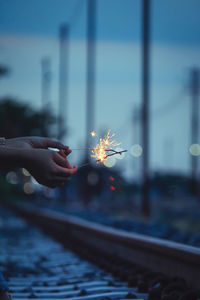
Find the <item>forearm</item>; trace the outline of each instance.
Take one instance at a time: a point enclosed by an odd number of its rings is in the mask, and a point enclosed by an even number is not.
[[[31,151],[33,150],[25,149],[20,149],[5,147],[0,147],[0,168],[2,167],[6,168],[4,167],[28,167],[26,166],[30,163],[31,157]]]

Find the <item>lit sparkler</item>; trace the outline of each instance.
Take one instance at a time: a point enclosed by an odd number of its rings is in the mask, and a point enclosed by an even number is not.
[[[115,134],[111,134],[111,130],[109,130],[107,134],[106,134],[104,138],[100,138],[99,143],[94,148],[82,149],[71,149],[74,150],[91,150],[92,154],[91,153],[91,157],[96,158],[96,162],[100,162],[102,163],[108,158],[115,155],[123,155],[121,154],[127,152],[127,150],[115,149],[113,149],[121,144],[120,142],[116,142],[113,138],[114,138]],[[96,137],[96,133],[97,132],[93,131],[90,133],[92,137]],[[87,165],[91,163],[87,163],[83,165],[79,167],[79,168]]]
[[[97,162],[102,162],[107,158],[114,155],[118,154],[122,155],[121,154],[128,151],[126,150],[117,151],[112,147],[116,147],[120,145],[121,143],[116,142],[113,138],[114,138],[115,134],[111,134],[111,131],[109,130],[105,137],[100,139],[99,143],[97,144],[95,148],[92,149],[92,153],[91,157],[97,158],[96,159]]]

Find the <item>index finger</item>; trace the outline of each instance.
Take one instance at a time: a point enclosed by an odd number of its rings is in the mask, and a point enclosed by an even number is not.
[[[64,145],[64,144],[58,141],[49,139],[46,139],[45,141],[45,145],[48,149],[48,147],[60,149],[65,149],[63,150],[68,151],[69,147]]]
[[[65,177],[68,177],[74,175],[77,171],[78,170],[77,166],[73,166],[73,167],[69,169],[70,168],[64,168],[60,166],[57,166],[57,175]]]

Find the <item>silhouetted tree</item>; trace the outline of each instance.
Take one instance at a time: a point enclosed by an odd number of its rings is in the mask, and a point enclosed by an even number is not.
[[[6,66],[0,65],[0,78],[2,75],[2,77],[8,74],[9,72],[9,70]]]
[[[0,99],[0,136],[4,136],[7,138],[11,138],[21,136],[28,136],[32,135],[43,136],[52,136],[51,129],[56,120],[50,112],[46,110],[44,111],[38,111],[34,110],[31,106],[27,104],[23,104],[13,99],[8,98]]]

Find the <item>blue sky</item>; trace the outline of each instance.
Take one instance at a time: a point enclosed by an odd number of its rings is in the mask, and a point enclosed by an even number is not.
[[[71,25],[70,38],[69,91],[66,118],[70,131],[66,141],[71,147],[83,146],[85,137],[85,109],[86,97],[85,83],[86,61],[86,0],[80,0],[0,0],[0,63],[8,65],[12,71],[10,76],[0,80],[0,96],[10,95],[31,104],[39,109],[41,105],[41,70],[40,63],[43,56],[50,56],[52,63],[52,72],[51,103],[53,109],[57,113],[58,89],[58,28],[61,23],[67,22]],[[190,67],[199,66],[200,56],[200,47],[199,20],[200,2],[196,0],[163,0],[153,0],[151,10],[151,137],[151,169],[168,169],[189,172],[189,156],[188,152],[190,128],[190,95],[187,87]],[[141,100],[141,0],[97,0],[97,84],[95,104],[96,108],[96,123],[95,130],[100,133],[108,129],[112,129],[123,143],[124,147],[129,149],[132,143],[140,141],[134,137],[134,130],[138,131],[138,124],[133,129],[132,116],[134,107],[139,107]],[[129,155],[119,165],[123,173],[128,176],[138,176],[138,169],[133,170],[132,165],[140,165],[138,161]],[[75,163],[80,158],[78,153],[74,153],[71,158]]]

